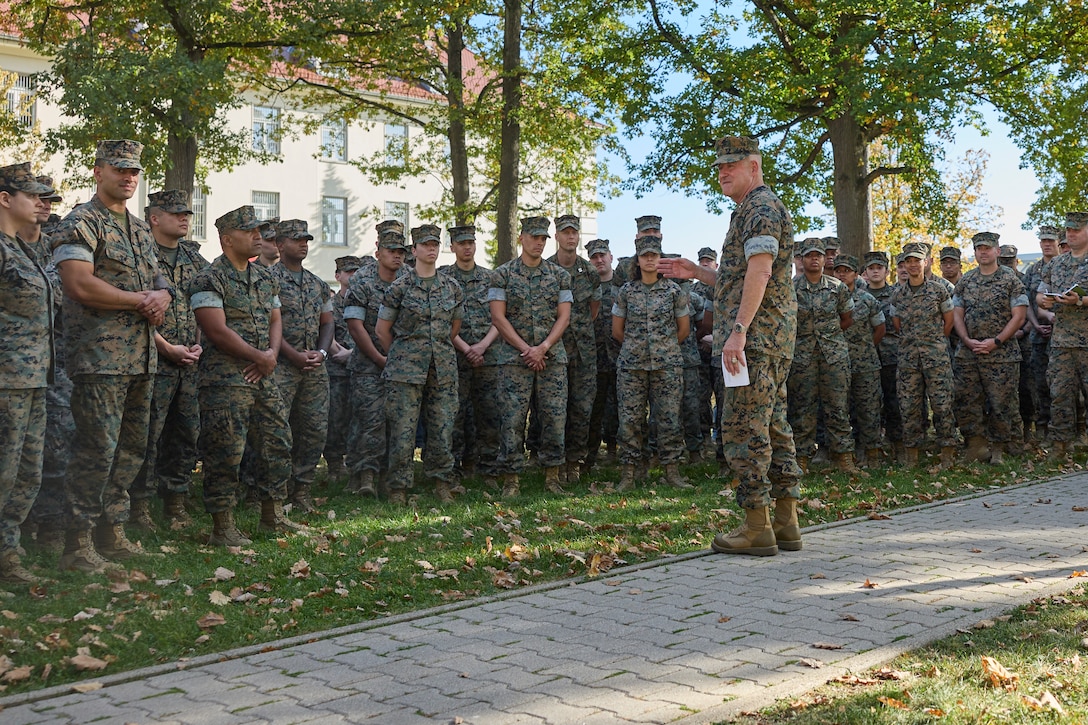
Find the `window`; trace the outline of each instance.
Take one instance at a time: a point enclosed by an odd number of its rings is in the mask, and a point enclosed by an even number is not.
[[[280,196],[278,192],[256,191],[252,191],[252,205],[254,208],[256,217],[261,220],[278,218],[280,214],[279,210],[280,206]]]
[[[406,163],[408,156],[408,126],[401,124],[395,124],[385,123],[384,128],[386,163],[391,166],[400,166]]]
[[[6,92],[7,108],[8,113],[18,118],[20,125],[26,128],[33,128],[36,120],[36,79],[34,75],[21,73],[5,73],[4,83],[12,83]]]
[[[271,107],[259,106],[253,106],[252,147],[254,151],[275,155],[280,155],[280,109]]]
[[[321,127],[321,158],[337,161],[347,161],[346,140],[346,122],[342,120],[326,120]]]
[[[385,214],[383,220],[387,220],[391,219],[400,221],[403,225],[406,232],[410,229],[409,220],[409,207],[408,203],[402,202],[385,202]]]
[[[322,200],[322,242],[327,245],[342,246],[347,246],[347,199],[340,197],[334,197],[324,196]]]
[[[193,212],[190,222],[190,237],[195,240],[202,241],[206,240],[207,220],[207,196],[205,191],[202,187],[196,186],[193,191],[190,206]]]

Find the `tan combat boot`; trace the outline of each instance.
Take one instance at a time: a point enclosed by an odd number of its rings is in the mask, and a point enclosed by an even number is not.
[[[434,493],[441,503],[447,504],[454,502],[454,496],[450,489],[449,485],[444,480],[435,480]]]
[[[993,465],[1001,465],[1004,463],[1003,454],[1003,449],[1002,444],[996,443],[991,446],[991,456],[989,462]]]
[[[583,472],[582,466],[579,462],[575,461],[566,463],[566,469],[565,482],[569,485],[575,485],[579,483]]]
[[[0,552],[0,582],[10,584],[35,584],[40,583],[42,579],[33,574],[22,565],[19,554],[15,549]]]
[[[775,500],[775,509],[773,525],[773,530],[779,549],[789,551],[800,551],[802,547],[801,534],[798,519],[797,508],[798,500],[794,498],[780,498]]]
[[[731,554],[744,554],[758,556],[772,556],[778,554],[778,547],[770,519],[769,506],[755,509],[746,509],[746,522],[728,534],[720,533],[716,535],[712,543],[712,549],[717,552]]]
[[[560,479],[560,466],[550,466],[545,468],[545,487],[548,492],[558,495],[569,495],[567,491],[563,489]]]
[[[127,539],[123,524],[119,523],[111,524],[103,521],[94,529],[94,545],[99,554],[106,559],[113,561],[125,561],[137,555],[142,555],[146,553],[138,546]]]
[[[141,531],[152,532],[156,531],[156,526],[151,514],[150,503],[150,498],[131,499],[130,510],[130,524]]]
[[[344,477],[346,471],[342,456],[334,456],[331,460],[327,459],[327,481],[337,481]]]
[[[388,502],[394,505],[401,506],[406,506],[408,502],[406,489],[399,488],[390,490],[387,498]]]
[[[673,463],[671,464],[666,464],[664,470],[664,482],[668,485],[675,488],[686,490],[694,489],[694,487],[686,478],[681,475],[679,468],[679,464]]]
[[[883,451],[879,448],[872,448],[865,451],[865,466],[868,468],[875,468],[881,466],[883,455]]]
[[[227,511],[211,514],[213,527],[207,543],[212,546],[243,546],[251,544],[252,540],[245,536],[237,527],[233,517],[233,511]]]
[[[294,492],[289,496],[289,500],[295,510],[301,513],[306,514],[313,513],[316,509],[310,493],[310,486],[298,486]]]
[[[59,555],[64,552],[65,536],[64,528],[48,525],[39,524],[37,532],[36,542],[39,548],[43,551],[52,554]]]
[[[176,526],[183,527],[191,525],[193,521],[186,508],[186,495],[181,493],[166,492],[164,502],[164,515],[171,523],[171,527]]]
[[[88,573],[103,573],[109,570],[116,570],[120,567],[107,561],[95,550],[91,529],[68,529],[65,533],[65,543],[64,550],[58,562],[58,568],[63,571],[80,571]]]
[[[916,447],[906,447],[903,451],[903,465],[913,468],[917,468],[919,464],[919,449]]]
[[[953,446],[945,446],[941,448],[939,466],[941,470],[946,470],[950,469],[955,465],[956,455],[956,448]]]
[[[1053,441],[1050,446],[1050,450],[1046,459],[1051,462],[1064,462],[1068,459],[1069,453],[1069,447],[1067,442],[1063,441]]]
[[[507,473],[502,475],[502,499],[517,497],[520,493],[520,481],[518,473]]]
[[[850,475],[868,477],[868,474],[862,471],[856,467],[853,453],[848,452],[838,453],[833,454],[834,464],[834,468],[838,471]]]
[[[635,481],[634,464],[621,464],[620,469],[620,480],[615,490],[619,492],[631,491],[634,487]]]
[[[967,446],[965,450],[964,458],[965,462],[985,461],[990,459],[991,453],[989,449],[987,440],[984,436],[974,435],[968,438]]]
[[[796,459],[797,463],[801,470],[803,474],[807,475],[809,473],[811,464],[810,458],[806,456],[797,456]]]
[[[298,532],[305,532],[309,528],[289,520],[284,512],[284,501],[266,500],[261,502],[261,516],[259,524],[260,529],[277,533]]]
[[[599,481],[593,480],[589,487],[589,492],[593,494],[603,494],[614,493],[616,489],[611,481]]]

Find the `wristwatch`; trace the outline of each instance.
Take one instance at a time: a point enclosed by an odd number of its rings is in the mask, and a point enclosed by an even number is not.
[[[732,332],[736,334],[746,334],[748,326],[742,324],[738,322],[735,322],[732,328]]]
[[[1000,347],[1004,344],[1002,340],[998,337],[996,335],[993,339],[994,341],[995,347]]]
[[[1079,295],[1076,304],[1076,306],[1081,307],[1085,306],[1084,305],[1084,297]]]
[[[327,350],[323,349],[319,349],[318,351],[321,355],[323,360],[327,360],[328,354]]]

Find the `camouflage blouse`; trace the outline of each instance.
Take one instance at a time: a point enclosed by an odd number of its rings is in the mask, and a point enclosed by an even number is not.
[[[963,310],[964,321],[969,337],[978,341],[996,337],[1010,321],[1013,308],[1020,306],[1026,307],[1028,302],[1024,286],[1015,272],[1007,267],[1001,266],[992,274],[985,275],[977,268],[968,271],[956,285],[953,304]],[[977,360],[981,363],[1017,362],[1023,358],[1018,344],[1006,344],[996,348],[986,355],[976,356],[966,344],[960,344],[956,352],[956,358],[963,360]]]
[[[689,298],[674,281],[661,278],[649,287],[639,279],[626,283],[618,292],[612,310],[612,316],[624,318],[624,337],[616,367],[621,370],[659,370],[682,367],[683,360],[677,336],[677,320],[689,315]]]

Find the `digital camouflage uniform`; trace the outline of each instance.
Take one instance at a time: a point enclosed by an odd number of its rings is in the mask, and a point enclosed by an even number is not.
[[[885,335],[877,347],[881,365],[880,378],[882,401],[882,423],[887,441],[892,444],[902,443],[903,436],[902,419],[897,390],[897,370],[900,335],[891,323],[891,298],[898,285],[886,284],[881,288],[865,287],[876,300],[885,316],[886,324]]]
[[[71,405],[77,432],[66,480],[69,529],[86,530],[98,523],[113,525],[127,521],[130,509],[129,490],[144,464],[147,447],[153,379],[156,373],[158,354],[153,340],[154,326],[135,310],[99,310],[66,297],[64,303],[67,371],[74,384]],[[159,274],[155,241],[146,223],[126,212],[123,219],[117,219],[96,196],[72,210],[51,234],[55,262],[59,267],[71,260],[92,263],[95,276],[118,289],[135,292],[152,289]]]
[[[524,467],[524,432],[530,399],[535,393],[536,411],[541,420],[541,436],[538,460],[542,467],[562,466],[566,461],[564,445],[567,397],[567,355],[561,338],[547,353],[545,368],[538,372],[530,369],[522,359],[518,350],[503,339],[496,342],[496,359],[504,383],[501,395],[495,403],[502,411],[503,421],[500,433],[500,453],[497,467],[501,473],[518,473]],[[573,302],[570,275],[560,266],[543,259],[534,267],[526,266],[519,256],[494,270],[488,294],[489,301],[505,301],[506,317],[518,335],[530,346],[541,345],[557,322],[558,304]]]
[[[601,288],[599,275],[594,267],[585,259],[577,257],[574,266],[564,267],[558,263],[558,255],[553,255],[549,260],[564,269],[570,277],[573,300],[569,324],[562,338],[567,357],[568,394],[564,443],[567,463],[579,463],[585,460],[588,453],[590,423],[597,382],[597,359],[594,321],[590,307],[591,303],[601,301]]]
[[[179,366],[159,354],[150,407],[147,453],[144,464],[131,489],[132,500],[151,498],[157,493],[188,494],[190,478],[196,462],[200,423],[200,416],[197,383],[198,365]],[[160,270],[176,293],[176,298],[165,313],[163,323],[156,331],[170,344],[190,346],[198,342],[198,328],[186,292],[197,273],[210,264],[199,252],[199,246],[182,239],[174,251],[156,244]],[[168,212],[178,208],[173,202],[180,202],[180,208],[188,211],[188,195],[181,192],[166,191],[156,205]]]
[[[612,310],[612,316],[624,319],[624,337],[616,363],[619,424],[618,438],[620,463],[625,464],[640,464],[647,439],[647,411],[651,409],[656,425],[658,458],[663,466],[680,462],[683,458],[684,446],[681,419],[681,397],[676,394],[683,386],[683,357],[677,337],[678,320],[689,315],[689,299],[676,282],[661,278],[652,285],[647,285],[639,278],[625,284],[617,293]]]
[[[1077,402],[1081,395],[1088,396],[1088,307],[1055,303],[1052,309],[1055,319],[1050,344],[1049,372],[1050,376],[1051,408],[1050,437],[1057,442],[1070,443],[1077,438]],[[1042,280],[1053,293],[1063,292],[1078,284],[1088,291],[1088,255],[1078,258],[1068,251],[1053,258],[1049,268],[1043,272]]]
[[[852,297],[854,303],[853,324],[844,331],[849,350],[850,378],[849,408],[856,421],[855,436],[858,446],[866,451],[880,448],[882,443],[881,428],[881,362],[877,348],[873,341],[873,331],[882,324],[887,328],[885,315],[876,299],[864,289],[855,288]]]
[[[201,421],[200,449],[203,461],[205,510],[211,514],[229,512],[236,503],[240,490],[240,469],[247,438],[262,466],[256,485],[260,501],[282,501],[286,499],[291,467],[292,442],[288,419],[288,408],[273,377],[264,377],[255,383],[246,381],[243,370],[251,363],[226,353],[209,340],[199,361],[199,394]],[[257,350],[269,350],[272,313],[280,307],[278,283],[269,269],[251,261],[244,271],[238,271],[224,254],[195,276],[189,288],[190,303],[194,310],[206,307],[223,309],[228,328]]]
[[[1049,426],[1051,419],[1051,401],[1048,375],[1051,334],[1042,334],[1032,327],[1029,338],[1031,352],[1030,357],[1030,377],[1035,390],[1036,410],[1036,426]],[[1039,259],[1030,265],[1025,274],[1024,284],[1029,304],[1038,316],[1039,308],[1036,301],[1036,295],[1045,274],[1053,260]]]
[[[839,454],[852,452],[854,448],[849,420],[848,399],[850,384],[850,362],[848,345],[840,323],[840,315],[852,313],[854,305],[851,293],[841,281],[825,274],[817,283],[811,283],[803,274],[794,281],[797,304],[797,334],[792,365],[788,379],[788,390],[795,417],[790,420],[798,456],[812,458],[816,448],[817,409],[822,406],[831,452]]]
[[[330,355],[326,363],[329,380],[329,412],[326,441],[323,454],[330,467],[330,473],[335,473],[338,463],[342,464],[347,451],[347,444],[353,413],[351,402],[351,378],[347,363],[338,362]],[[334,338],[341,347],[354,350],[355,344],[349,333],[344,316],[346,289],[344,294],[337,290],[332,296],[334,331]]]
[[[306,491],[313,485],[316,469],[326,442],[329,412],[329,375],[325,364],[305,372],[297,368],[281,353],[273,377],[289,413],[292,444],[292,473],[288,488],[289,494],[293,496],[298,491]],[[278,262],[269,269],[278,284],[283,341],[298,351],[318,350],[322,314],[333,312],[333,294],[327,283],[305,268],[296,274]],[[288,220],[277,224],[277,235],[303,235],[310,238],[303,221]]]
[[[1021,351],[1014,339],[984,355],[975,354],[966,344],[960,344],[956,352],[957,364],[955,370],[955,397],[958,423],[963,437],[982,436],[995,443],[1018,441],[1022,438],[1023,430],[1019,412],[1019,397],[1018,388]],[[994,273],[984,276],[977,267],[965,273],[955,288],[954,305],[962,310],[969,339],[980,340],[996,338],[1010,321],[1013,308],[1028,305],[1024,288],[1014,271],[999,265]],[[984,413],[987,403],[989,408],[988,425]]]
[[[900,320],[897,372],[897,390],[903,422],[903,439],[906,447],[920,448],[926,434],[924,408],[926,399],[932,411],[938,446],[942,448],[956,446],[953,377],[944,330],[943,313],[952,311],[953,304],[946,288],[935,280],[927,279],[916,288],[906,283],[897,288],[891,299],[892,315]]]
[[[490,398],[502,386],[501,368],[495,364],[496,339],[485,353],[483,366],[474,367],[463,354],[457,353],[458,375],[458,408],[453,433],[453,456],[463,466],[468,464],[484,475],[497,475],[496,463],[499,451],[499,432],[501,425],[501,416],[498,407],[492,404]],[[471,346],[481,341],[491,328],[490,306],[487,298],[492,270],[477,264],[471,271],[463,271],[454,264],[442,267],[438,271],[459,285],[463,298],[463,311],[459,335],[464,342]]]
[[[463,313],[463,294],[458,284],[444,273],[421,279],[414,271],[397,279],[385,294],[378,318],[391,321],[393,341],[388,354],[388,361],[381,375],[385,383],[385,399],[389,444],[388,448],[389,486],[392,491],[412,489],[413,461],[421,412],[426,441],[422,456],[424,476],[430,481],[452,483],[454,474],[453,431],[458,402],[457,354],[452,342],[452,330],[455,320],[460,320]]]
[[[616,392],[616,362],[620,346],[612,337],[612,310],[615,296],[619,289],[614,283],[615,275],[612,280],[599,282],[601,297],[599,313],[594,322],[597,376],[596,392],[591,415],[587,465],[595,463],[602,441],[614,452],[617,443],[618,419]],[[587,253],[591,256],[599,251],[610,252],[607,240],[594,240],[586,244]]]
[[[0,232],[0,381],[0,483],[0,570],[7,574],[7,559],[18,550],[21,525],[31,510],[41,484],[43,452],[47,421],[46,406],[47,385],[52,382],[55,362],[52,324],[53,288],[44,270],[34,258],[32,250],[20,239]],[[22,176],[28,177],[19,186],[32,190],[38,188],[25,163]],[[5,180],[18,176],[8,166],[0,175]]]
[[[1020,348],[1021,357],[1018,366],[1018,383],[1019,413],[1021,420],[1021,437],[1024,429],[1030,430],[1036,419],[1037,402],[1034,382],[1031,377],[1031,339],[1028,329],[1027,319],[1010,342]],[[1026,289],[1027,281],[1025,273],[1020,271],[1016,264],[1017,248],[1013,245],[1001,245],[1000,265],[1009,268]]]
[[[691,285],[685,282],[682,286],[689,299],[689,309],[690,329],[689,334],[681,344],[682,363],[683,393],[681,404],[681,417],[685,448],[688,452],[700,454],[705,441],[705,431],[702,413],[704,397],[703,383],[700,371],[702,360],[699,349],[696,330],[697,324],[703,320],[705,300],[700,294],[690,291]]]
[[[799,499],[801,471],[797,464],[792,431],[786,417],[786,385],[794,350],[797,326],[797,300],[792,282],[793,222],[787,208],[768,186],[759,186],[747,194],[734,209],[719,263],[714,301],[714,363],[721,366],[721,352],[736,320],[749,257],[760,253],[773,255],[771,275],[761,304],[747,331],[745,353],[750,385],[723,389],[721,433],[725,458],[739,482],[735,499],[742,508],[757,509],[769,506],[771,499]]]

